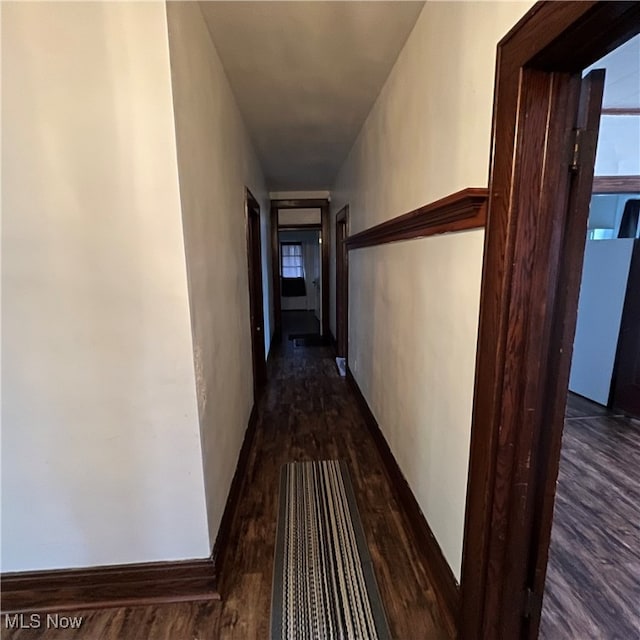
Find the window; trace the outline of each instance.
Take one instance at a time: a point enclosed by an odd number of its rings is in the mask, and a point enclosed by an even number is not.
[[[281,243],[281,274],[283,278],[304,278],[302,247],[302,243]]]

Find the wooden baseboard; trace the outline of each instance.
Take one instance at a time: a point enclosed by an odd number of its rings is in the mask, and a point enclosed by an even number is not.
[[[257,425],[259,399],[257,399],[252,409],[232,482],[214,546],[212,556],[216,581],[219,592],[223,591],[224,569],[231,553],[230,548],[230,538],[234,520],[248,468],[250,451]]]
[[[4,573],[0,579],[0,587],[2,594],[1,609],[3,613],[34,611],[44,612],[101,608],[199,600],[219,600],[212,557],[193,560],[146,563],[84,568],[11,573]]]
[[[0,575],[1,613],[61,611],[144,605],[188,601],[220,600],[220,584],[225,564],[229,556],[229,543],[232,526],[249,460],[249,454],[257,423],[257,408],[254,404],[251,414],[212,555],[201,559],[92,567],[87,568],[8,573]]]
[[[371,434],[376,444],[395,494],[409,526],[418,543],[418,549],[422,556],[423,563],[433,586],[436,597],[441,609],[444,621],[453,637],[457,635],[461,605],[460,588],[450,567],[445,558],[439,545],[391,451],[385,438],[368,404],[352,374],[351,370],[347,367],[347,381],[357,400]]]

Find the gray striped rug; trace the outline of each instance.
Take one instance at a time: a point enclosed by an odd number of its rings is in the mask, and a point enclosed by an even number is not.
[[[388,640],[390,635],[346,464],[342,461],[293,462],[284,466],[281,473],[271,617],[271,640]]]

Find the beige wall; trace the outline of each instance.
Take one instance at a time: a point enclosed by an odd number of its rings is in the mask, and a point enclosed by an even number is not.
[[[184,223],[199,410],[202,439],[210,541],[215,540],[253,402],[246,240],[245,184],[261,204],[263,264],[270,264],[267,250],[269,207],[262,175],[222,66],[197,3],[170,2],[167,6],[182,209]],[[264,267],[265,320],[269,319],[269,268]],[[265,322],[266,353],[269,347],[270,325]]]
[[[478,230],[352,251],[350,257],[349,361],[353,372],[456,577],[460,574],[483,241],[483,232]],[[332,189],[332,217],[346,203],[350,204],[351,234],[466,187],[487,185],[496,43],[533,3],[477,2],[427,2]],[[335,306],[330,315],[335,336]]]
[[[2,571],[11,571],[206,557],[209,550],[179,197],[165,9],[163,3],[2,3],[2,343]]]
[[[285,225],[306,225],[315,224],[320,225],[322,221],[321,210],[320,208],[301,208],[297,209],[278,209],[278,223],[280,226]]]

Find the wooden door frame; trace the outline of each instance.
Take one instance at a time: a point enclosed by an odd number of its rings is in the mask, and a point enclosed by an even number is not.
[[[270,208],[272,261],[272,276],[274,303],[274,339],[280,341],[282,337],[282,320],[280,274],[280,255],[278,213],[279,209],[321,208],[321,231],[322,245],[321,256],[322,290],[321,302],[322,310],[322,325],[321,330],[323,336],[328,336],[330,332],[329,323],[329,270],[330,248],[329,244],[330,234],[329,199],[272,199]]]
[[[267,371],[265,354],[264,329],[264,304],[262,280],[261,238],[260,219],[260,205],[249,189],[245,187],[246,235],[250,317],[254,402],[257,400],[267,381]],[[253,237],[252,227],[257,217],[257,238]],[[258,286],[254,287],[257,280]]]
[[[346,205],[336,213],[336,238],[336,279],[335,283],[336,301],[336,352],[338,357],[348,358],[348,316],[349,294],[348,248],[346,244],[349,226],[349,205]],[[340,241],[338,230],[340,225],[344,225],[344,239]]]
[[[492,135],[488,217],[486,230],[461,582],[462,609],[459,627],[461,640],[506,640],[537,637],[537,629],[527,624],[527,607],[539,615],[549,540],[543,532],[550,527],[553,512],[554,482],[557,475],[581,269],[581,251],[567,223],[571,156],[580,72],[635,34],[640,26],[640,2],[541,2],[535,5],[498,45]],[[543,519],[534,522],[534,512]]]

